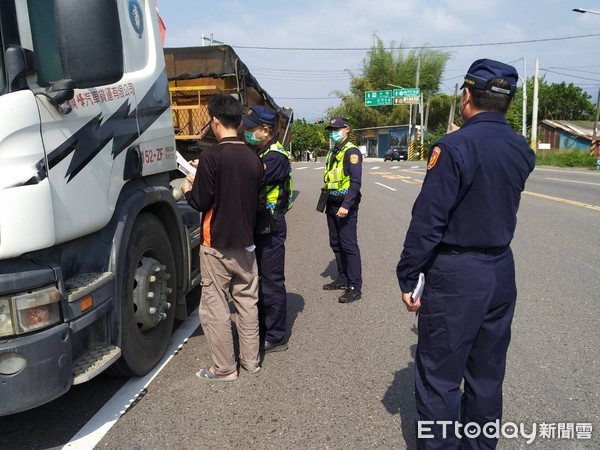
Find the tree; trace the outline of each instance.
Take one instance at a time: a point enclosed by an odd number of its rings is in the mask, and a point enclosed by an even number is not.
[[[293,156],[299,160],[307,152],[322,151],[328,148],[328,143],[324,129],[325,125],[308,123],[304,119],[294,120],[292,127],[292,146]]]
[[[395,106],[365,107],[364,102],[365,91],[372,91],[393,89],[389,84],[405,87],[415,87],[417,66],[420,59],[420,76],[419,85],[425,97],[439,91],[442,73],[449,58],[449,53],[431,49],[424,47],[406,52],[401,46],[397,47],[392,42],[391,49],[386,49],[382,41],[378,37],[374,36],[375,41],[364,60],[361,74],[354,74],[349,71],[351,78],[349,93],[338,91],[333,92],[341,99],[342,105],[328,109],[328,115],[342,115],[349,118],[355,128],[407,124],[409,120],[409,106]]]
[[[538,116],[539,120],[549,119],[554,120],[594,120],[595,114],[595,106],[590,100],[591,96],[581,89],[571,83],[567,85],[565,82],[548,84],[543,76],[538,79]],[[523,97],[522,86],[519,86],[514,99],[507,113],[507,119],[510,125],[516,130],[521,131],[522,127],[522,101]],[[527,123],[531,126],[532,118],[534,77],[527,79]]]

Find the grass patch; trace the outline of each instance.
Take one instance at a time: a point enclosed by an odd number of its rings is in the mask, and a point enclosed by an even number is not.
[[[587,152],[577,151],[559,151],[551,153],[543,153],[542,151],[538,151],[536,158],[536,165],[548,165],[560,167],[580,167],[592,169],[596,167],[596,157],[591,157]]]

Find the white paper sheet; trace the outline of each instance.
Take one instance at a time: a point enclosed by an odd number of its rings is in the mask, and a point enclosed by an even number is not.
[[[196,171],[196,169],[192,166],[189,163],[178,151],[177,154],[177,162],[179,171],[186,175],[191,174],[195,175]]]
[[[423,273],[419,274],[418,282],[411,296],[413,300],[413,301],[421,297],[423,293],[425,282],[425,278]]]

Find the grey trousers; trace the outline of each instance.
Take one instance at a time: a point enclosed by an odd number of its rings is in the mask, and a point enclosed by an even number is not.
[[[201,246],[200,257],[202,280],[202,289],[199,312],[201,324],[211,352],[215,374],[228,374],[234,372],[237,367],[234,350],[233,336],[231,328],[231,316],[228,302],[229,296],[232,298],[237,314],[236,324],[239,341],[239,359],[242,366],[251,370],[259,365],[259,328],[257,303],[258,299],[258,273],[255,252],[249,252],[243,248],[217,249],[210,247]]]

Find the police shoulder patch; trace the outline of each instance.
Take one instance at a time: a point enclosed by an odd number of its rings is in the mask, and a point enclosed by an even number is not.
[[[427,171],[433,168],[437,162],[438,158],[441,153],[441,148],[436,146],[432,149],[427,167]]]
[[[359,161],[359,155],[355,154],[351,154],[353,155],[350,155],[350,163],[353,164],[357,164]]]

